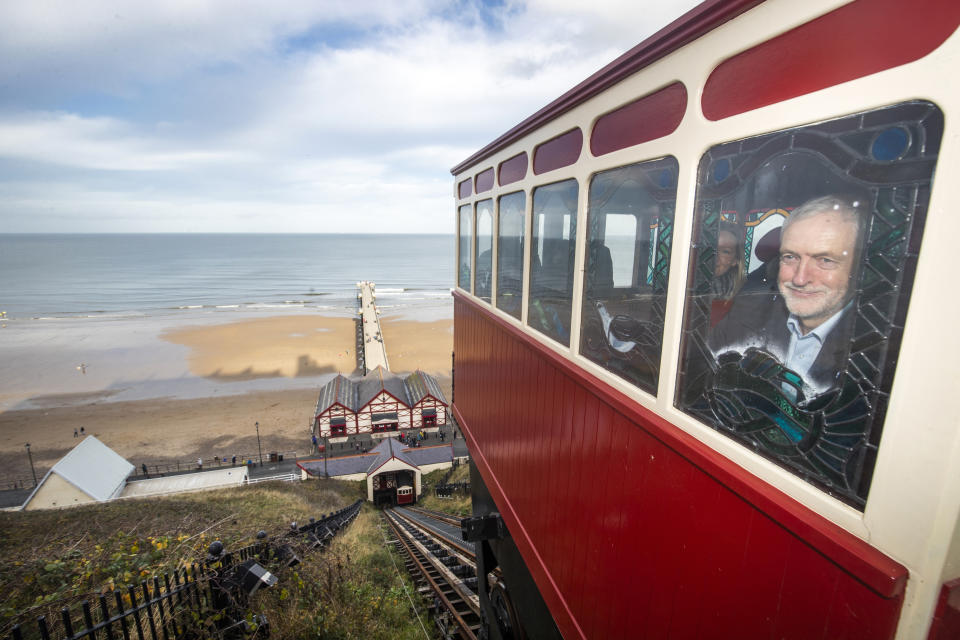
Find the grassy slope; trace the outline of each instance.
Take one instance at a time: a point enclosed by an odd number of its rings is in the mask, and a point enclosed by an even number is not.
[[[446,474],[448,470],[443,469],[432,472],[423,476],[423,492],[418,502],[418,506],[425,508],[443,512],[462,517],[472,515],[472,504],[469,494],[463,495],[455,493],[453,498],[437,498],[434,494],[434,487]],[[470,482],[469,465],[461,465],[455,468],[448,482]]]
[[[322,481],[301,483],[276,483],[147,500],[127,501],[52,511],[0,513],[0,593],[5,594],[0,609],[0,636],[6,631],[17,613],[33,607],[29,614],[37,615],[72,600],[134,582],[203,557],[210,542],[219,538],[229,551],[252,543],[259,529],[275,535],[287,529],[292,521],[304,522],[349,504],[364,495],[363,483]],[[424,636],[416,619],[409,614],[410,604],[397,597],[410,582],[400,582],[376,524],[377,513],[368,507],[327,552],[305,554],[296,571],[281,572],[278,587],[263,592],[253,603],[255,613],[265,613],[275,630],[275,637],[397,638]],[[315,597],[319,592],[326,599],[321,607]],[[355,611],[357,615],[347,620],[344,611]]]

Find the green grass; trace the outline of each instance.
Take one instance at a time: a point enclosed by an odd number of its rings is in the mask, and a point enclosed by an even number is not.
[[[337,537],[324,553],[322,562],[303,563],[290,572],[292,576],[286,588],[268,590],[259,595],[255,605],[269,614],[272,638],[303,638],[393,640],[433,638],[438,635],[427,613],[428,603],[418,594],[396,552],[385,547],[380,513],[367,504],[347,532]]]
[[[87,597],[112,590],[202,559],[213,540],[221,540],[228,551],[254,543],[257,531],[264,530],[272,536],[287,531],[291,521],[302,523],[350,504],[365,495],[365,483],[325,480],[300,483],[278,483],[152,499],[124,501],[59,510],[0,513],[0,635],[5,636],[14,621],[47,613]],[[278,571],[280,582],[273,588],[258,593],[252,604],[253,612],[266,615],[277,638],[385,638],[424,637],[408,601],[398,596],[411,588],[407,577],[399,578],[376,524],[378,513],[366,506],[360,515],[326,552],[301,552],[302,563],[294,569]],[[428,631],[433,628],[428,619],[423,621]]]
[[[423,491],[418,501],[418,505],[424,508],[442,512],[461,517],[471,516],[472,512],[472,502],[469,494],[463,495],[455,493],[453,498],[439,498],[435,496],[434,486],[441,481],[449,470],[441,469],[423,475]],[[448,482],[470,482],[469,465],[460,465],[454,469]]]

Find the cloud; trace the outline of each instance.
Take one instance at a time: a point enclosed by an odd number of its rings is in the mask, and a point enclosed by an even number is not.
[[[148,134],[138,131],[127,122],[105,117],[85,118],[73,114],[57,113],[32,113],[0,122],[0,155],[9,158],[82,168],[118,171],[150,171],[195,170],[203,166],[244,160],[244,154],[237,152],[224,152],[201,147],[187,148],[166,142],[161,136]]]
[[[79,1],[71,3],[3,3],[0,7],[0,169],[0,219],[5,230],[120,231],[453,231],[450,167],[564,92],[690,6],[692,1],[645,3],[539,0],[497,3],[420,1],[325,2],[208,0],[143,3]]]

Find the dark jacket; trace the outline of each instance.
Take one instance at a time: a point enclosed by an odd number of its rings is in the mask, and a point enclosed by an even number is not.
[[[758,292],[738,296],[728,314],[711,330],[708,343],[716,357],[731,350],[742,354],[750,347],[761,348],[783,364],[789,347],[790,335],[787,325],[788,313],[783,297],[779,293]],[[820,351],[804,381],[811,388],[823,391],[836,385],[845,366],[849,349],[854,313],[851,308],[846,310],[839,323],[827,334]]]

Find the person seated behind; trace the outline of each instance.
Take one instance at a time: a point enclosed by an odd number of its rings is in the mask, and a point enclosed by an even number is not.
[[[743,285],[745,274],[743,255],[743,246],[735,227],[722,226],[718,232],[714,276],[711,286],[713,297],[711,308],[711,326],[716,325],[726,314],[730,310],[734,297]]]
[[[805,397],[815,396],[835,385],[844,367],[852,328],[855,285],[867,222],[866,213],[857,202],[839,196],[831,195],[810,200],[794,210],[783,225],[776,293],[739,296],[730,312],[711,331],[709,345],[716,357],[731,350],[743,353],[752,347],[764,350],[803,379]]]

